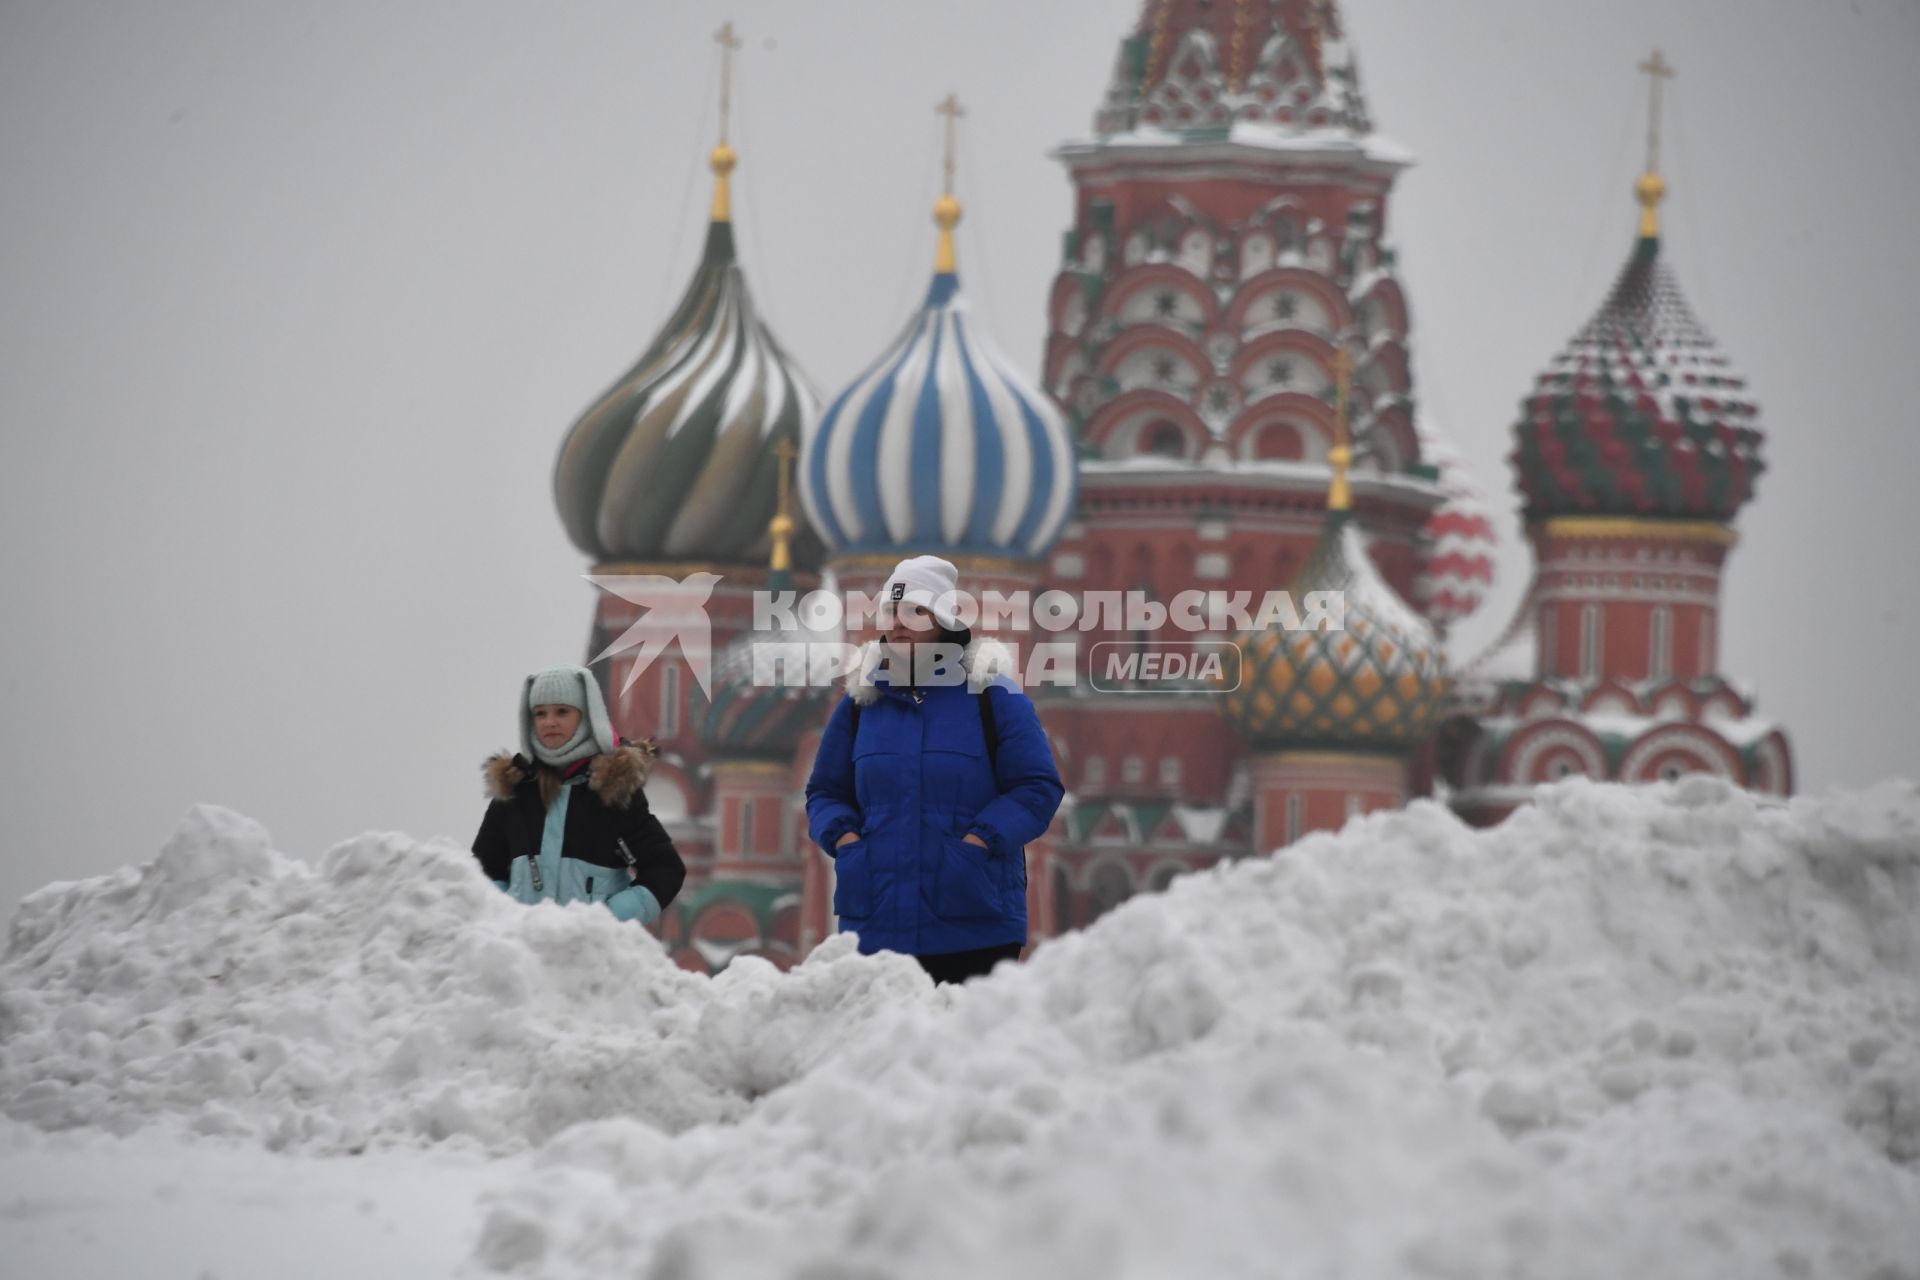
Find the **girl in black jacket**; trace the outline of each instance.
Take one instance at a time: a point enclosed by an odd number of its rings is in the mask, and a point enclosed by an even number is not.
[[[652,924],[679,891],[686,867],[665,830],[649,810],[643,789],[654,752],[651,743],[622,743],[612,731],[597,680],[583,667],[555,667],[527,677],[520,704],[521,754],[495,754],[483,767],[490,804],[472,848],[485,873],[519,901],[602,902],[620,919]]]

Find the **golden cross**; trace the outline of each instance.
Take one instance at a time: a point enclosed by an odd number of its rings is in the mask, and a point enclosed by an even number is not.
[[[720,145],[727,145],[729,138],[729,132],[732,60],[734,52],[743,47],[743,41],[738,38],[729,19],[713,38],[722,47],[722,88],[720,114]]]
[[[955,162],[956,122],[965,113],[955,94],[950,92],[944,101],[936,106],[936,113],[946,116],[944,169],[944,194],[951,195],[953,191]]]
[[[1650,105],[1648,123],[1648,155],[1646,172],[1655,174],[1658,170],[1659,124],[1662,80],[1672,78],[1677,74],[1674,68],[1665,61],[1661,52],[1656,48],[1648,60],[1639,65],[1638,70],[1648,75],[1650,82]]]

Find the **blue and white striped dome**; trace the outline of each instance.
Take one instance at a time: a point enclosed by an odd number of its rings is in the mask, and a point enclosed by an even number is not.
[[[1037,561],[1051,549],[1073,512],[1078,479],[1071,431],[1056,408],[994,349],[969,312],[953,271],[937,272],[923,306],[878,363],[834,400],[806,445],[799,473],[800,491],[809,519],[832,553],[950,551]]]

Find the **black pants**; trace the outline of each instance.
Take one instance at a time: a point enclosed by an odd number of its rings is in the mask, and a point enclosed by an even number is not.
[[[1000,960],[1017,959],[1025,944],[1011,943],[999,946],[933,955],[919,955],[914,957],[936,983],[956,983],[987,974]]]

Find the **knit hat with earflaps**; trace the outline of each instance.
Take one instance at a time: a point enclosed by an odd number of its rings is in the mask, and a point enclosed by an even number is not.
[[[902,560],[891,573],[881,598],[883,603],[913,602],[929,610],[940,625],[950,630],[961,630],[961,624],[958,610],[957,567],[939,556],[921,555]]]
[[[526,678],[520,705],[521,744],[524,755],[555,768],[594,755],[614,752],[616,741],[598,682],[585,667],[561,666],[534,673]],[[546,704],[570,706],[583,712],[580,725],[573,737],[559,748],[549,749],[539,742],[533,732],[533,707]]]

